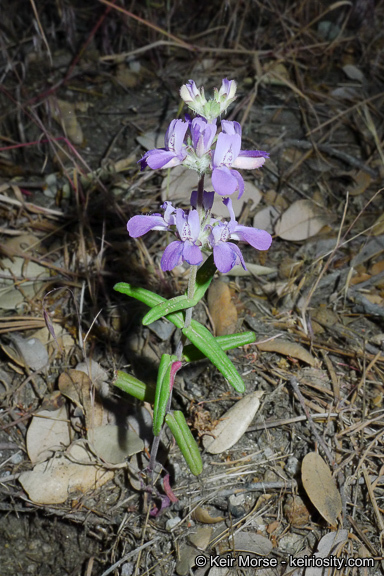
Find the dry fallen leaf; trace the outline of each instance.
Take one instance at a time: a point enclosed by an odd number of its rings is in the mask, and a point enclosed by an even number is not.
[[[192,515],[194,520],[198,522],[200,522],[204,524],[212,524],[220,522],[224,520],[224,518],[220,516],[216,517],[211,517],[207,510],[199,506],[194,510],[194,511]]]
[[[315,358],[302,346],[294,342],[287,341],[276,338],[267,342],[259,343],[257,345],[258,349],[262,351],[274,352],[288,356],[296,358],[312,366],[317,366],[317,362]]]
[[[384,233],[384,214],[383,212],[377,219],[373,225],[372,230],[372,235],[374,236],[378,236]]]
[[[257,391],[244,397],[228,410],[221,418],[218,423],[210,432],[214,436],[204,435],[202,440],[204,448],[210,453],[215,454],[219,454],[232,447],[243,435],[252,421],[259,407],[260,399],[263,395],[263,391]]]
[[[106,471],[95,465],[95,461],[86,448],[82,440],[71,446],[65,455],[61,455],[51,459],[47,462],[37,464],[32,471],[22,473],[19,478],[21,484],[33,502],[39,504],[60,504],[66,501],[70,494],[78,492],[85,492],[91,489],[98,488],[114,477],[113,471]]]
[[[318,544],[314,557],[321,559],[329,557],[331,555],[338,557],[340,556],[340,550],[348,540],[348,530],[341,530],[337,532],[331,532],[322,537]],[[324,576],[324,567],[320,565],[318,566],[309,566],[305,571],[305,576]]]
[[[52,115],[56,122],[61,125],[65,134],[72,143],[79,145],[83,143],[83,133],[80,125],[77,119],[74,106],[72,103],[58,99],[51,98],[49,101]]]
[[[211,317],[214,324],[216,336],[231,334],[235,332],[238,317],[236,308],[233,302],[228,284],[218,280],[212,282],[208,292],[208,306]]]
[[[370,175],[366,172],[361,170],[354,177],[355,185],[348,189],[349,194],[352,196],[357,196],[365,192],[365,191],[370,185],[372,179]]]
[[[235,551],[244,551],[250,553],[266,556],[272,551],[273,545],[271,541],[266,537],[255,532],[241,532],[236,534],[233,538],[234,539],[230,538],[230,542],[231,542]]]
[[[61,374],[59,378],[58,387],[62,394],[68,398],[77,406],[84,410],[87,427],[88,431],[103,424],[103,419],[104,411],[103,406],[96,397],[93,402],[91,396],[92,382],[85,372],[78,370],[70,370],[67,372]]]
[[[282,239],[293,241],[299,241],[307,239],[317,234],[323,227],[329,223],[325,215],[316,204],[309,200],[303,199],[295,202],[285,211],[275,225],[275,233]]]
[[[195,533],[190,536],[189,540],[193,546],[187,545],[182,546],[179,551],[180,556],[176,566],[176,573],[180,576],[185,576],[190,573],[190,569],[194,566],[196,556],[199,554],[199,550],[205,550],[209,543],[212,533],[212,527],[200,526]]]
[[[112,464],[118,464],[122,463],[130,456],[143,450],[144,446],[143,440],[132,430],[126,429],[121,426],[107,425],[105,426],[99,426],[95,428],[88,434],[92,448],[99,457],[106,462]]]
[[[26,441],[27,451],[32,464],[36,464],[44,461],[53,456],[56,451],[60,451],[70,444],[70,438],[69,425],[65,406],[53,411],[43,410],[37,413],[32,419],[27,432]]]
[[[337,526],[337,519],[342,511],[342,501],[334,479],[328,466],[318,453],[310,452],[304,458],[302,464],[302,480],[305,491],[313,504],[327,522],[332,526]]]

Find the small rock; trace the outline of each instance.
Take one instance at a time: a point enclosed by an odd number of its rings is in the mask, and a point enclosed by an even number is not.
[[[169,519],[166,523],[166,530],[170,531],[181,522],[181,518],[179,516],[175,516],[174,518]]]
[[[147,326],[149,329],[157,335],[160,340],[165,341],[169,341],[172,335],[175,330],[175,326],[169,322],[160,319]]]

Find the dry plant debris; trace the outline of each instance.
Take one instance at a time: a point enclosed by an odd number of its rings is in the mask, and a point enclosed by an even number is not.
[[[321,576],[320,566],[287,566],[287,557],[374,559],[374,567],[346,567],[331,574],[383,575],[383,538],[384,224],[383,206],[384,0],[354,0],[350,2],[265,1],[162,4],[98,1],[46,3],[30,0],[2,1],[0,52],[0,506],[1,576],[83,574],[88,576],[146,574],[254,574],[256,567],[238,567],[238,556],[276,561],[276,566],[259,564],[256,573],[268,575]],[[256,332],[257,341],[232,355],[248,386],[244,399],[230,395],[224,381],[200,362],[179,372],[175,386],[174,407],[189,411],[194,436],[224,445],[203,454],[204,468],[199,480],[188,474],[177,447],[163,437],[163,463],[171,477],[158,493],[159,516],[150,518],[145,484],[152,406],[127,405],[124,395],[111,386],[114,370],[128,369],[149,383],[172,335],[164,321],[144,330],[139,323],[146,310],[113,294],[112,285],[120,280],[168,294],[185,290],[188,272],[183,266],[165,275],[158,266],[166,242],[153,234],[148,245],[128,237],[125,223],[134,213],[156,213],[160,199],[178,198],[185,185],[183,172],[141,174],[136,164],[146,147],[161,146],[168,119],[176,115],[180,104],[174,97],[181,83],[193,78],[208,89],[224,76],[238,80],[239,96],[229,119],[240,122],[249,147],[269,150],[270,158],[256,180],[246,181],[246,193],[233,207],[239,223],[268,230],[275,238],[268,255],[245,250],[248,274],[233,270],[227,286],[235,304],[232,321]],[[248,403],[240,424],[224,441],[219,427],[229,428],[231,412],[242,403]],[[218,325],[227,315],[201,306],[199,321]],[[218,568],[208,562],[220,555],[237,560],[233,566]],[[206,567],[196,567],[197,556],[206,557]],[[172,506],[163,505],[171,495]]]

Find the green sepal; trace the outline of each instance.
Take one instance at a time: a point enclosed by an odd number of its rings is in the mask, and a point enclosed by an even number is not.
[[[197,272],[195,286],[194,299],[197,303],[202,299],[206,292],[212,280],[217,269],[214,263],[213,255],[211,254]]]
[[[153,432],[156,437],[160,434],[163,424],[167,406],[170,395],[170,375],[173,362],[177,361],[177,357],[167,354],[163,354],[160,362],[157,380],[153,414]]]
[[[197,476],[202,473],[203,465],[201,455],[196,442],[188,426],[182,411],[174,411],[169,413],[165,417],[165,421],[169,427],[184,457],[189,468],[194,475]]]
[[[219,336],[218,335],[215,339],[223,351],[229,350],[256,342],[256,334],[251,331],[241,333]],[[204,352],[197,349],[193,344],[189,344],[183,348],[183,361],[190,362],[201,360],[207,357]]]
[[[127,283],[121,282],[114,285],[114,290],[127,295],[136,299],[142,302],[152,308],[159,304],[163,302],[167,302],[166,299],[150,291],[143,288],[136,288]],[[168,314],[167,319],[173,323],[177,328],[181,329],[184,325],[184,317],[182,313],[175,312],[177,313]]]
[[[138,399],[139,400],[148,402],[153,403],[155,398],[155,390],[154,386],[148,385],[141,381],[137,379],[133,376],[123,371],[119,370],[115,372],[115,376],[112,384],[114,385],[123,391]]]
[[[226,355],[213,335],[201,324],[192,319],[191,324],[188,328],[183,328],[182,332],[198,350],[199,350],[216,366],[238,393],[245,393],[245,387],[244,382],[231,361]]]

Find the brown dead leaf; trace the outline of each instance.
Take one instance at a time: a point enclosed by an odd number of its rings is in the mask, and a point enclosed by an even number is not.
[[[263,395],[263,391],[256,391],[244,397],[230,408],[222,417],[216,426],[211,430],[210,435],[204,435],[202,440],[204,448],[211,454],[219,454],[232,447],[243,435],[252,421],[260,405],[260,399]]]
[[[69,424],[67,419],[66,408],[63,406],[54,411],[42,410],[33,417],[29,426],[26,439],[27,451],[32,464],[43,462],[51,457],[55,452],[59,452],[70,444],[70,437]]]
[[[32,501],[39,504],[59,504],[65,502],[71,493],[80,492],[84,493],[91,489],[98,488],[114,477],[114,472],[101,469],[87,449],[83,440],[73,444],[67,451],[65,456],[61,455],[51,459],[47,462],[42,462],[37,464],[32,471],[24,472],[19,477],[20,482]]]
[[[216,517],[211,517],[207,510],[199,506],[194,511],[192,515],[194,520],[198,522],[200,522],[204,524],[212,524],[220,522],[224,520],[224,518],[220,516]]]
[[[372,228],[372,232],[373,236],[378,236],[384,233],[384,213],[379,216],[379,217],[375,222]]]
[[[103,424],[103,416],[104,412],[102,404],[95,399],[93,402],[91,398],[92,382],[86,373],[79,370],[70,370],[66,373],[62,373],[59,378],[58,386],[61,393],[72,401],[77,406],[84,410],[87,427],[88,429],[92,429]]]
[[[317,366],[317,362],[315,358],[302,346],[294,342],[287,341],[276,338],[267,342],[257,344],[258,349],[262,351],[275,352],[286,356],[290,356],[298,359],[314,367]]]
[[[212,283],[208,292],[208,306],[215,328],[215,334],[218,336],[230,334],[235,332],[237,321],[237,310],[232,300],[230,290],[228,284],[218,280]]]
[[[336,526],[338,518],[342,511],[342,501],[334,479],[328,466],[318,453],[310,452],[304,458],[302,464],[302,480],[305,491],[313,504],[327,522],[332,526]]]
[[[74,105],[71,103],[63,100],[51,98],[49,102],[52,115],[56,122],[61,125],[65,134],[72,143],[79,145],[83,143],[83,133],[80,124],[78,123]]]
[[[363,171],[359,171],[354,177],[355,185],[348,190],[351,196],[357,196],[365,192],[365,191],[369,186],[371,182],[371,176],[367,172]]]
[[[295,202],[283,213],[280,219],[276,224],[275,229],[276,234],[283,239],[293,241],[299,241],[307,239],[315,235],[328,223],[326,215],[320,209],[316,204],[309,200],[303,199]]]

